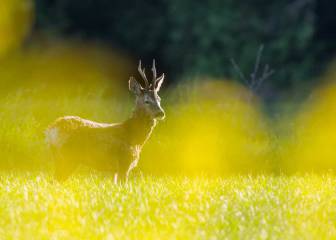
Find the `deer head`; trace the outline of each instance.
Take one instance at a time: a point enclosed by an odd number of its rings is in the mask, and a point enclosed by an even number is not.
[[[129,83],[129,90],[135,94],[136,98],[136,108],[140,109],[146,112],[151,118],[161,120],[165,118],[165,113],[160,104],[161,98],[157,95],[160,89],[164,79],[164,74],[157,78],[156,66],[155,65],[155,60],[153,60],[152,71],[153,77],[151,82],[149,82],[146,76],[145,72],[145,68],[142,69],[141,64],[141,60],[139,63],[138,70],[141,77],[144,83],[144,87],[133,77],[130,78]]]

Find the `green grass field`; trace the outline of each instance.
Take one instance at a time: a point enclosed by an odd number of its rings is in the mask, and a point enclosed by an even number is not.
[[[309,175],[288,177],[282,176],[239,176],[224,178],[209,178],[205,177],[193,178],[165,177],[160,178],[150,177],[135,177],[127,185],[121,186],[114,185],[112,179],[105,176],[78,174],[63,184],[55,183],[51,176],[45,174],[21,173],[2,173],[0,179],[0,239],[7,239],[199,239],[329,239],[336,238],[336,177],[331,174],[323,175]]]
[[[202,85],[196,84],[191,88],[181,85],[162,94],[163,104],[168,118],[159,124],[144,147],[136,174],[126,186],[114,185],[112,178],[98,173],[80,170],[66,182],[62,184],[56,183],[50,174],[53,170],[52,158],[44,139],[44,129],[59,116],[75,115],[102,122],[116,122],[125,120],[131,113],[133,105],[131,98],[127,95],[115,96],[98,83],[94,88],[85,84],[76,88],[65,86],[53,89],[33,85],[29,87],[3,91],[0,99],[0,239],[179,239],[336,239],[336,178],[332,172],[325,171],[319,175],[297,175],[290,170],[311,169],[335,169],[334,111],[328,111],[323,107],[335,105],[320,104],[323,108],[315,107],[314,117],[305,128],[303,123],[287,116],[271,121],[260,109],[258,103],[243,101],[244,90],[227,82],[209,81]],[[310,119],[309,115],[303,115],[302,119]]]

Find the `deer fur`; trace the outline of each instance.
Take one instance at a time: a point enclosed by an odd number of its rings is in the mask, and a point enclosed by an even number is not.
[[[162,120],[165,116],[164,111],[160,105],[160,98],[157,94],[164,79],[164,74],[158,78],[156,74],[155,61],[153,61],[153,79],[150,84],[146,76],[145,69],[141,69],[141,63],[140,61],[138,69],[145,86],[143,87],[135,78],[131,77],[129,81],[129,90],[135,94],[136,98],[135,108],[130,118],[121,123],[100,123],[74,116],[67,116],[59,118],[56,121],[49,125],[46,131],[46,141],[53,153],[55,161],[55,176],[57,180],[62,181],[66,180],[76,169],[81,164],[87,165],[96,169],[113,173],[115,177],[115,181],[121,182],[126,181],[131,170],[136,167],[139,159],[142,148],[145,143],[150,136],[158,120]]]

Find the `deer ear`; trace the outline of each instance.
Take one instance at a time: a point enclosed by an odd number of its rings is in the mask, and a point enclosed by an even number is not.
[[[130,77],[129,82],[129,90],[132,92],[137,95],[140,95],[142,91],[142,87],[141,86],[138,82],[134,77]]]
[[[156,81],[155,91],[156,89],[157,93],[160,89],[162,84],[165,77],[165,76],[163,73]]]

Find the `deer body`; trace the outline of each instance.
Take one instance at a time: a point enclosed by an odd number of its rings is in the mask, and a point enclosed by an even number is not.
[[[54,155],[55,161],[55,176],[60,181],[66,180],[76,169],[79,165],[83,164],[89,166],[98,170],[107,171],[115,174],[115,180],[123,181],[127,179],[130,171],[137,166],[141,151],[143,146],[149,137],[156,124],[158,119],[164,119],[164,112],[160,105],[160,100],[157,94],[164,77],[156,78],[155,63],[153,63],[153,74],[154,76],[152,85],[149,85],[143,70],[141,70],[141,64],[139,64],[139,71],[143,77],[146,84],[145,89],[132,77],[129,82],[129,89],[136,94],[136,104],[135,109],[131,117],[127,120],[121,123],[99,123],[74,116],[68,116],[59,118],[46,129],[46,140],[50,147]]]

